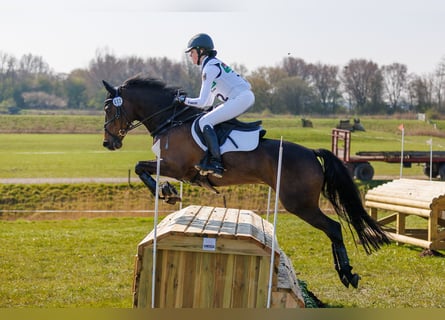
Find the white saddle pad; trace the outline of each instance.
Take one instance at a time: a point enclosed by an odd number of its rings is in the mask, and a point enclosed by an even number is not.
[[[258,130],[248,132],[244,131],[233,130],[230,134],[230,138],[226,139],[225,143],[221,147],[220,145],[221,155],[227,152],[240,151],[251,151],[257,148],[259,141],[260,132],[262,129],[260,126]],[[203,151],[207,151],[207,147],[203,144],[195,131],[195,122],[191,127],[191,133],[194,140]]]

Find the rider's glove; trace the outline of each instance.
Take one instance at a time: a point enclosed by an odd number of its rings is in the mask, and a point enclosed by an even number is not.
[[[184,104],[184,103],[186,99],[186,95],[182,94],[181,95],[177,95],[176,98],[176,102],[181,103],[179,104]]]

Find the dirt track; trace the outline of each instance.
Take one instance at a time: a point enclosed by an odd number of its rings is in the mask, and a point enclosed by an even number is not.
[[[16,178],[0,179],[0,184],[59,184],[82,183],[127,183],[129,178],[111,178],[89,177],[84,178]],[[391,180],[398,179],[400,176],[374,176],[373,180]],[[421,174],[420,175],[418,176],[408,176],[403,178],[413,179],[426,180],[429,178]],[[141,182],[137,177],[133,177],[130,182]],[[168,178],[162,177],[162,180],[168,180]]]
[[[128,182],[128,178],[10,178],[8,179],[0,179],[0,184],[47,184],[45,183],[52,184],[59,184],[82,183],[124,183]]]

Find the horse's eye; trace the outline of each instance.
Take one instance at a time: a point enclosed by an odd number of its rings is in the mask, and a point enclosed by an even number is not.
[[[110,106],[109,105],[105,105],[104,110],[107,114],[108,113],[110,109]]]

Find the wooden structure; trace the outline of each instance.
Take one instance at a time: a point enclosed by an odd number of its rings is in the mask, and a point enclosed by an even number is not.
[[[369,190],[365,196],[365,206],[370,209],[370,215],[386,228],[391,238],[398,242],[410,244],[433,250],[445,249],[445,183],[436,181],[415,180],[409,179],[401,179],[390,182]],[[424,221],[424,228],[409,228],[407,221],[408,216],[414,216],[421,217]]]
[[[155,308],[263,308],[267,306],[268,289],[273,229],[273,225],[251,211],[245,210],[198,206],[190,206],[166,216],[157,227],[157,241],[155,299]],[[276,243],[275,262],[273,277],[271,307],[280,308],[293,308],[304,307],[304,301],[292,264]],[[138,253],[136,259],[133,291],[134,295],[134,308],[152,308],[152,279],[154,230],[138,245]]]

